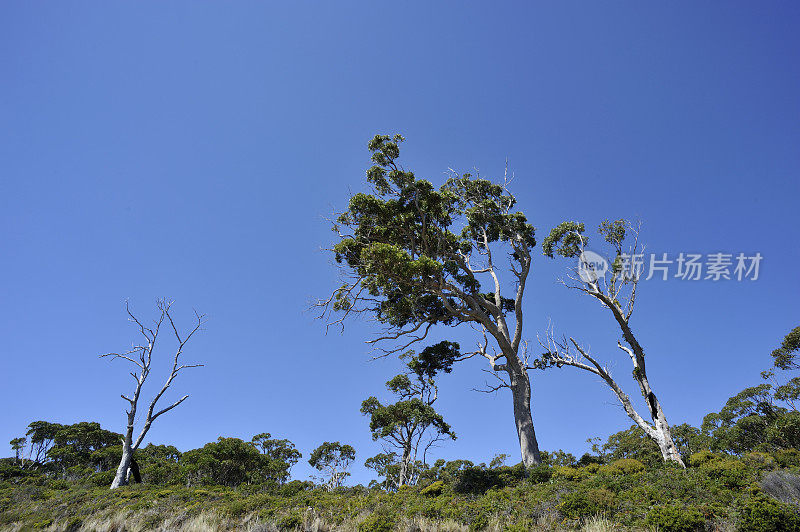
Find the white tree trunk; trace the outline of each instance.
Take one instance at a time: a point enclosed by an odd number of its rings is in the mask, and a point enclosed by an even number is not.
[[[529,377],[526,371],[522,370],[518,372],[508,371],[511,380],[510,387],[512,394],[515,422],[518,434],[521,456],[524,467],[528,469],[541,464],[541,459],[531,414],[531,390]]]
[[[408,476],[409,466],[411,458],[411,446],[406,446],[403,451],[403,454],[401,460],[398,486],[403,486],[408,484]]]
[[[128,473],[131,463],[132,453],[129,445],[123,445],[123,454],[114,479],[111,486],[111,490],[128,484]]]

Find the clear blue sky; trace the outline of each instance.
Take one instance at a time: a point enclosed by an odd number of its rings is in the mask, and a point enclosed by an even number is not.
[[[364,341],[375,331],[367,323],[354,323],[341,334],[329,334],[305,307],[334,288],[338,276],[323,248],[333,240],[323,216],[345,206],[349,192],[364,189],[368,139],[376,133],[399,132],[406,136],[404,163],[439,184],[449,167],[500,177],[507,157],[516,175],[513,190],[542,237],[563,219],[641,218],[649,251],[759,253],[765,256],[757,282],[644,282],[633,323],[649,355],[649,375],[672,423],[696,423],[744,386],[756,383],[769,362],[768,353],[800,319],[797,240],[800,161],[800,6],[789,2],[669,3],[415,3],[289,2],[5,2],[0,11],[0,402],[0,443],[23,433],[30,420],[99,421],[105,428],[123,431],[127,367],[97,359],[99,353],[125,348],[135,337],[123,311],[126,298],[142,316],[152,316],[156,297],[173,297],[177,316],[187,323],[192,306],[210,315],[206,331],[186,354],[207,367],[181,376],[171,394],[191,393],[189,401],[156,422],[147,440],[190,449],[225,435],[246,438],[263,431],[293,440],[305,455],[294,476],[306,478],[308,452],[325,439],[347,441],[360,453],[353,481],[368,482],[363,460],[380,451],[358,410],[400,368],[396,360],[371,362]],[[542,448],[584,453],[589,436],[606,436],[631,425],[607,389],[590,375],[566,369],[534,376],[534,420]],[[476,359],[443,379],[439,408],[460,436],[434,456],[488,461],[497,452],[519,457],[509,394],[476,394],[485,377]],[[617,335],[603,309],[554,282],[565,266],[537,255],[527,297],[527,337],[533,341],[551,317],[558,330],[581,338],[625,380],[631,370],[614,347]]]

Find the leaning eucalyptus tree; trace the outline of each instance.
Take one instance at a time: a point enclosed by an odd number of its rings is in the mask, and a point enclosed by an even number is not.
[[[492,373],[500,379],[500,384],[492,389],[509,388],[512,396],[514,416],[523,463],[527,468],[541,462],[531,414],[531,389],[523,332],[523,296],[531,265],[531,249],[535,246],[534,229],[523,213],[514,211],[516,200],[507,190],[508,179],[498,184],[466,174],[454,175],[438,188],[401,167],[398,161],[402,137],[378,135],[368,145],[374,164],[366,173],[373,193],[357,193],[350,198],[348,209],[332,222],[339,239],[332,250],[343,271],[344,283],[327,299],[319,302],[329,325],[342,325],[347,318],[359,314],[371,315],[386,328],[386,333],[370,341],[385,355],[401,353],[411,345],[425,339],[433,326],[473,326],[481,340],[476,351],[458,354],[455,362],[477,355],[486,358]],[[501,267],[507,261],[509,278],[515,285],[510,297],[504,297],[502,290]],[[487,292],[481,287],[485,283],[492,288]]]
[[[160,314],[151,327],[145,326],[131,311],[126,302],[126,309],[130,321],[135,324],[144,340],[125,353],[106,353],[100,358],[122,359],[132,363],[137,369],[130,373],[135,381],[134,393],[130,396],[120,395],[129,405],[127,412],[127,426],[123,441],[122,457],[110,489],[114,489],[127,484],[131,470],[134,452],[139,448],[152,424],[157,418],[176,407],[189,397],[185,395],[167,407],[156,411],[157,403],[169,388],[176,376],[184,369],[203,366],[200,364],[181,364],[180,358],[186,345],[204,323],[204,316],[195,312],[195,326],[187,333],[181,335],[170,312],[172,302],[161,299],[156,303]],[[144,422],[135,440],[133,439],[137,410],[142,389],[151,372],[153,357],[157,339],[165,319],[177,340],[177,347],[173,357],[171,370],[160,390],[151,400],[146,412]]]
[[[649,411],[650,423],[638,413],[629,397],[601,363],[573,338],[557,340],[549,329],[545,340],[539,341],[547,351],[532,365],[541,369],[552,367],[572,366],[597,375],[611,388],[627,414],[658,446],[664,460],[684,465],[660,402],[654,393],[647,374],[644,350],[630,326],[640,274],[634,259],[642,253],[638,243],[639,230],[623,219],[612,222],[604,221],[599,225],[599,232],[616,253],[608,272],[593,268],[596,259],[603,259],[599,255],[585,251],[588,240],[584,235],[584,223],[565,222],[554,228],[543,243],[543,253],[552,259],[555,254],[569,258],[578,258],[578,264],[562,282],[567,287],[578,290],[590,296],[610,311],[622,334],[622,341],[617,341],[617,347],[629,356],[633,367],[632,375],[637,384]],[[626,237],[633,234],[633,241],[629,248],[624,249]]]

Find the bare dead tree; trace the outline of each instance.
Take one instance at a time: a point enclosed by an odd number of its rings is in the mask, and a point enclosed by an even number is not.
[[[114,489],[127,484],[131,473],[133,454],[140,446],[154,421],[162,415],[178,406],[190,396],[185,395],[167,407],[156,410],[157,404],[181,371],[188,368],[201,367],[203,364],[181,364],[180,358],[186,345],[196,332],[200,330],[205,321],[205,316],[195,312],[195,325],[187,334],[181,334],[176,326],[170,311],[173,302],[161,299],[156,303],[160,314],[151,327],[145,326],[131,311],[126,301],[126,311],[129,317],[129,321],[135,324],[144,340],[124,353],[106,353],[100,358],[123,359],[137,367],[130,374],[135,381],[135,388],[132,396],[120,395],[129,405],[127,412],[127,426],[123,442],[123,453],[111,489]],[[147,409],[144,421],[135,440],[133,438],[138,406],[142,390],[151,372],[153,356],[158,336],[166,320],[177,341],[177,348],[173,358],[172,368],[160,390],[151,400]]]
[[[541,358],[534,361],[531,367],[542,369],[553,367],[571,366],[598,375],[613,391],[626,413],[658,446],[665,461],[675,462],[685,467],[673,437],[661,404],[653,390],[647,374],[644,350],[630,326],[630,319],[633,313],[641,271],[635,258],[643,256],[644,247],[639,244],[639,227],[622,220],[603,222],[598,229],[605,241],[611,244],[617,255],[605,275],[587,268],[585,262],[580,262],[578,266],[571,268],[566,280],[559,281],[569,288],[581,291],[596,300],[611,313],[622,334],[622,341],[617,341],[617,348],[627,354],[633,366],[632,374],[648,407],[650,422],[638,413],[629,397],[611,375],[607,367],[602,364],[573,338],[556,340],[551,327],[539,342],[545,350]],[[586,261],[585,247],[587,240],[583,235],[583,224],[567,222],[553,230],[550,237],[550,247],[545,249],[545,253],[552,256],[553,246],[560,242],[559,254],[566,257],[579,257],[581,261]],[[633,243],[623,250],[623,243],[627,235],[633,235]]]

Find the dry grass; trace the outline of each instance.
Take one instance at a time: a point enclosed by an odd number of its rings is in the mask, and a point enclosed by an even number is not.
[[[615,532],[621,530],[618,526],[610,520],[604,516],[596,515],[598,516],[593,516],[586,520],[580,532]]]

